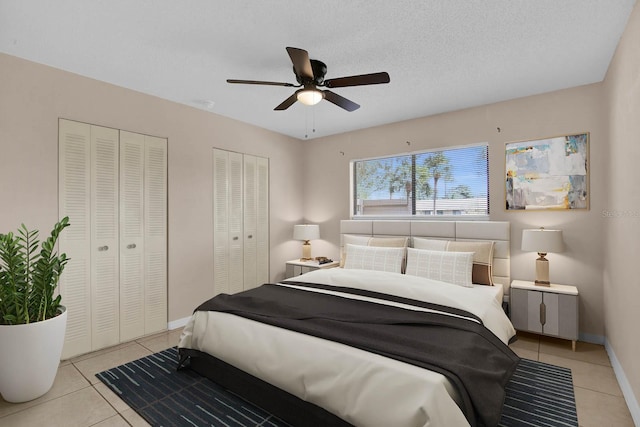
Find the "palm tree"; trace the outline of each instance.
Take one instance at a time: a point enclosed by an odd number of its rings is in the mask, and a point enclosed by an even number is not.
[[[443,152],[435,152],[424,160],[424,164],[428,170],[430,175],[433,179],[434,184],[433,187],[433,215],[436,215],[436,201],[438,192],[437,188],[438,180],[443,179],[446,181],[453,181],[451,166],[448,159]]]
[[[430,197],[432,193],[432,189],[429,180],[431,178],[429,169],[425,164],[420,165],[416,164],[415,172],[416,186],[416,197],[420,196],[426,198]]]
[[[411,174],[411,165],[409,157],[401,157],[392,162],[385,163],[383,168],[384,172],[383,180],[388,184],[389,194],[389,199],[393,199],[393,193],[399,191],[405,190],[405,186],[406,182],[410,182]]]
[[[373,192],[381,189],[380,185],[381,181],[378,172],[382,167],[379,161],[373,160],[375,161],[362,161],[356,162],[356,176],[357,194],[360,199],[368,199]]]

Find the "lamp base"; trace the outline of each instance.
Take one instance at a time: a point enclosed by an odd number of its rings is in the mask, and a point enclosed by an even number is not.
[[[302,246],[302,256],[299,261],[310,261],[312,260],[311,253],[311,246],[308,240],[305,240]]]
[[[535,285],[539,286],[550,287],[549,274],[549,262],[545,257],[546,253],[538,253],[539,257],[536,261],[536,276]]]

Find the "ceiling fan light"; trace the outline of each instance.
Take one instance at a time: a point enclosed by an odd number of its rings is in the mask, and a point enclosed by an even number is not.
[[[322,100],[323,96],[322,92],[314,89],[306,89],[298,92],[297,95],[297,100],[306,105],[310,106],[314,105],[318,103]]]

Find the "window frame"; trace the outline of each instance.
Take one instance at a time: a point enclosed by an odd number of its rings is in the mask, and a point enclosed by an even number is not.
[[[349,163],[349,218],[352,220],[412,220],[449,221],[453,220],[460,221],[485,221],[490,219],[490,167],[489,142],[470,143],[469,144],[443,147],[408,152],[404,152],[380,156],[352,159]],[[384,159],[388,159],[396,157],[419,155],[430,153],[442,152],[473,147],[485,147],[486,150],[487,190],[487,213],[475,215],[420,215],[416,214],[400,215],[375,215],[355,214],[356,198],[355,166],[357,162]]]

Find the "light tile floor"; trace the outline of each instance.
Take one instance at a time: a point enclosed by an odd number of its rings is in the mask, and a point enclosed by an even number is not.
[[[581,342],[577,342],[576,351],[572,351],[570,341],[519,332],[517,341],[510,347],[521,357],[570,368],[572,373],[578,418],[580,427],[600,427],[604,426],[617,427],[634,427],[634,423],[623,396],[604,346]]]
[[[94,374],[177,344],[181,330],[173,330],[78,357],[61,363],[54,385],[47,394],[36,400],[20,404],[11,404],[0,399],[0,427],[44,426],[57,427],[90,427],[148,426],[148,424],[96,378]],[[579,422],[581,427],[601,426],[630,427],[634,424],[617,382],[607,354],[603,346],[579,342],[576,351],[572,353],[570,342],[531,334],[519,334],[519,340],[512,344],[514,351],[522,357],[566,367],[572,370]]]

